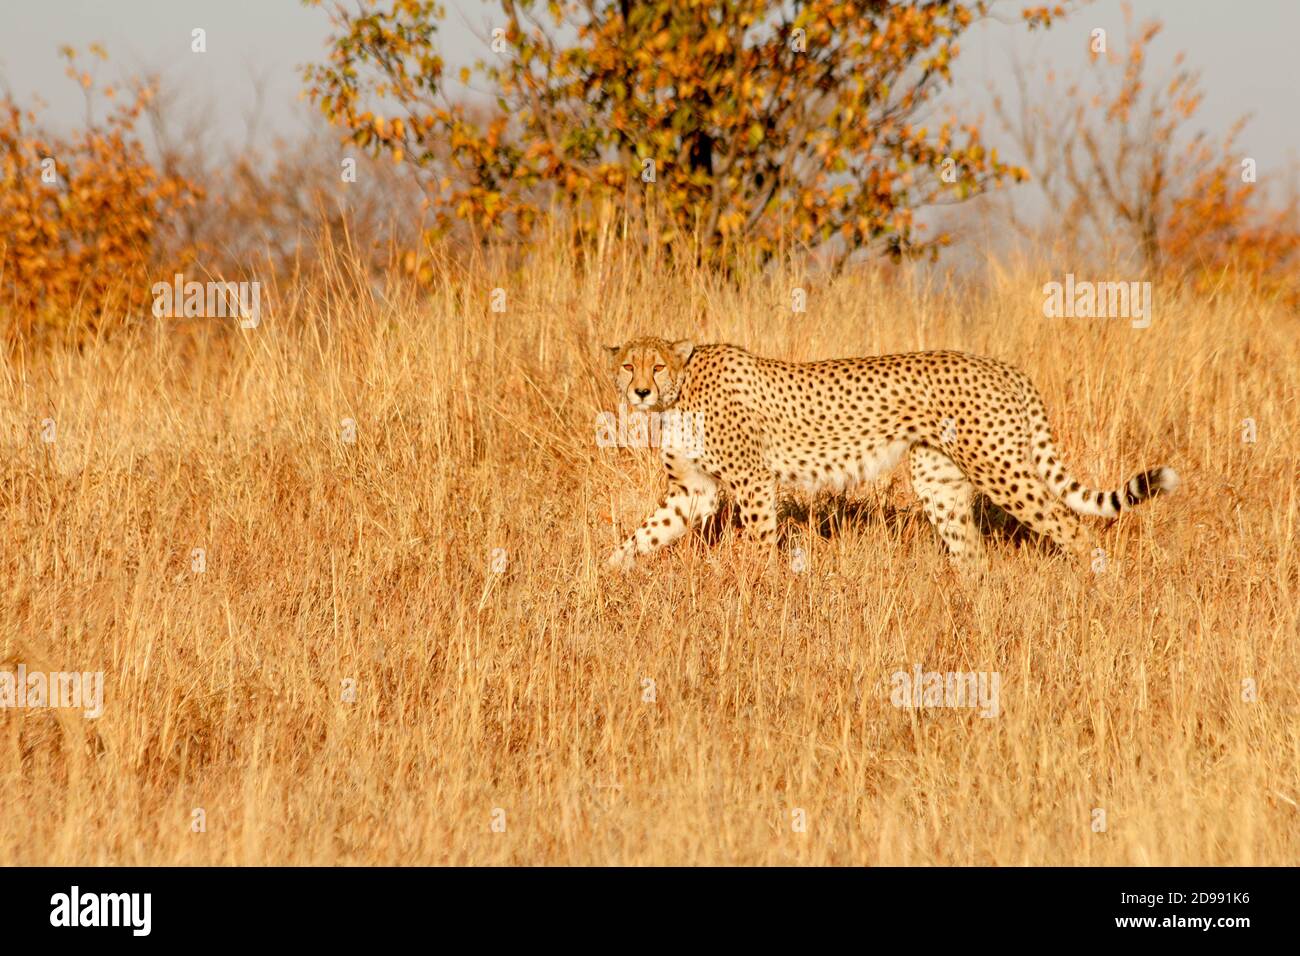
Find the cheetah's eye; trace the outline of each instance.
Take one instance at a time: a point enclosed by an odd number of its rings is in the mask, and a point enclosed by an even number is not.
[[[628,371],[634,371],[634,366],[631,364],[623,364],[623,368]]]
[[[660,372],[664,370],[666,366],[662,364],[658,364],[654,366],[654,372],[656,373]]]

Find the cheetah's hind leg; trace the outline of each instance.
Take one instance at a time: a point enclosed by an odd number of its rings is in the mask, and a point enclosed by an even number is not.
[[[960,468],[945,453],[926,445],[917,445],[910,451],[910,468],[913,487],[922,503],[925,513],[946,545],[952,559],[959,564],[973,563],[983,555],[983,544],[972,512],[976,487]]]

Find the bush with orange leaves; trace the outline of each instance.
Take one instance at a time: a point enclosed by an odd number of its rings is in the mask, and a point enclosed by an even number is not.
[[[0,100],[0,335],[11,341],[51,331],[77,338],[148,312],[152,280],[185,259],[185,252],[174,239],[177,213],[200,198],[199,188],[180,177],[162,174],[150,163],[134,127],[151,94],[151,88],[140,83],[128,102],[120,103],[102,123],[88,119],[86,127],[66,137],[44,132],[37,124],[37,115],[8,99]],[[95,87],[90,75],[77,69],[75,50],[63,48],[69,73],[86,91],[89,117]],[[113,87],[105,87],[104,98],[114,99]]]
[[[1272,207],[1263,205],[1255,181],[1240,181],[1237,165],[1230,160],[1203,169],[1191,182],[1187,192],[1173,201],[1161,242],[1165,270],[1179,273],[1199,291],[1208,292],[1229,275],[1238,283],[1276,295],[1293,310],[1300,310],[1300,201],[1294,193]]]

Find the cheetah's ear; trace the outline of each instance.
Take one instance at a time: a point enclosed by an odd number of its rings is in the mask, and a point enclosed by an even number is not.
[[[607,360],[612,367],[622,349],[622,346],[615,345],[617,346],[603,346],[603,350],[606,355]]]
[[[694,349],[694,344],[690,340],[684,339],[672,343],[672,349],[674,353],[683,364],[687,362],[693,353]]]

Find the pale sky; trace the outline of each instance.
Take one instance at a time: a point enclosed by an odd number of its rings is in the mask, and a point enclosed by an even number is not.
[[[322,59],[328,26],[325,9],[304,7],[298,0],[45,0],[41,4],[0,0],[0,76],[24,103],[38,93],[50,106],[46,118],[75,122],[82,114],[81,92],[64,75],[57,48],[66,42],[82,49],[93,40],[105,44],[112,58],[100,71],[105,80],[143,71],[159,71],[177,88],[196,115],[205,117],[213,145],[241,143],[255,99],[254,76],[265,82],[263,135],[292,134],[307,123],[307,106],[299,100],[301,64]],[[1242,113],[1254,114],[1241,139],[1242,151],[1256,159],[1261,181],[1300,158],[1300,72],[1295,45],[1300,32],[1299,0],[1134,0],[1136,19],[1163,18],[1166,27],[1154,50],[1156,68],[1166,65],[1176,51],[1185,50],[1190,64],[1201,68],[1206,99],[1197,121],[1210,133],[1220,134]],[[952,101],[978,114],[987,107],[989,83],[1009,93],[1009,60],[1014,56],[1028,63],[1051,63],[1064,73],[1084,67],[1088,34],[1097,25],[1106,28],[1114,46],[1124,37],[1120,0],[1097,0],[1045,33],[1030,33],[1019,25],[980,23],[966,37],[954,70],[957,87]],[[491,31],[496,3],[450,2],[442,34],[444,58],[453,65],[473,60],[482,48],[474,35]],[[190,31],[197,26],[207,30],[207,53],[190,52]],[[1029,0],[1001,0],[995,9],[1011,19]],[[985,137],[998,146],[990,116]]]

